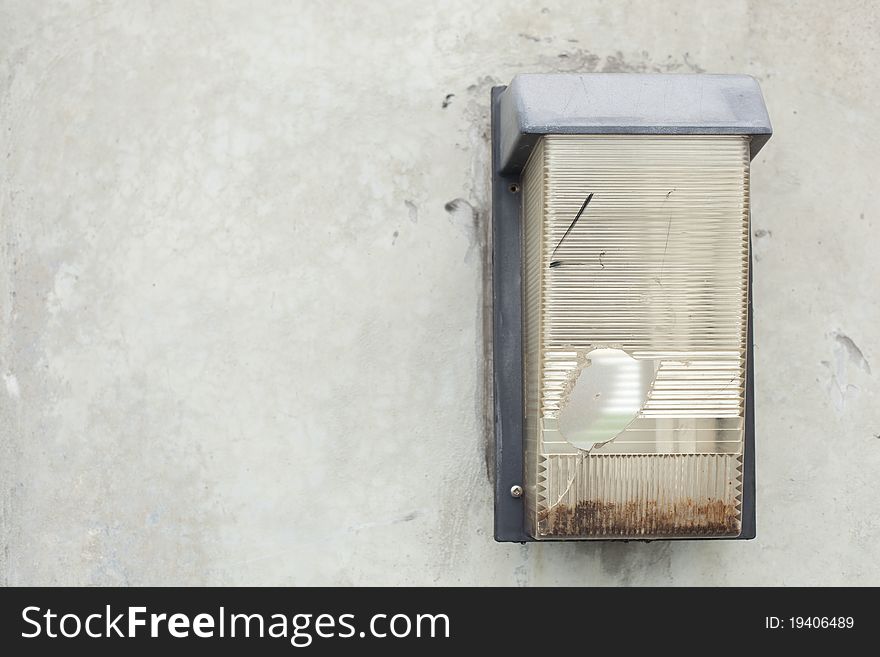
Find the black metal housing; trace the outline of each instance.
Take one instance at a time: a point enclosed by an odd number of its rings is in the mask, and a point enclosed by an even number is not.
[[[512,497],[511,487],[524,484],[524,422],[522,332],[522,231],[521,174],[527,158],[520,155],[513,167],[502,152],[502,129],[510,129],[511,123],[502,119],[501,98],[507,86],[497,86],[491,91],[492,209],[493,382],[495,458],[495,540],[501,542],[530,542],[536,540],[526,532],[524,497]],[[720,537],[724,540],[752,539],[756,536],[753,333],[753,318],[750,261],[749,276],[745,407],[745,434],[743,459],[742,530],[738,537]],[[538,141],[534,134],[519,140],[528,150]],[[700,538],[689,537],[680,539],[636,539],[641,540],[720,540],[712,537]],[[769,136],[769,132],[762,132],[762,144]],[[508,135],[505,139],[507,143],[516,138]],[[553,130],[545,129],[542,134],[550,134]],[[586,539],[619,541],[623,539]],[[625,129],[615,131],[624,135]]]

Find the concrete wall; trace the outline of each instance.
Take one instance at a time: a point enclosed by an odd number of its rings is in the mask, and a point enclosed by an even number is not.
[[[880,584],[880,517],[876,510],[880,464],[880,317],[878,79],[878,8],[873,2],[598,2],[543,0],[538,2],[39,2],[0,1],[0,297],[2,544],[0,582],[19,584]],[[486,464],[483,320],[489,88],[522,71],[741,72],[759,78],[777,133],[753,163],[759,535],[756,541],[639,544],[497,545],[492,538],[492,499]]]

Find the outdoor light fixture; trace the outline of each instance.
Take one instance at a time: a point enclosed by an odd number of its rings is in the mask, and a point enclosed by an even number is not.
[[[492,90],[494,366],[496,465],[496,539],[502,541],[598,539],[751,538],[755,536],[749,213],[750,161],[772,133],[759,85],[752,77],[735,75],[548,74],[516,76],[510,85]]]

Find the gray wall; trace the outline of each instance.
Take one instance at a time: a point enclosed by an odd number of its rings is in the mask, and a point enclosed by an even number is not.
[[[37,2],[0,2],[0,309],[2,540],[0,582],[11,584],[877,584],[880,336],[878,232],[878,10],[872,2],[561,2]],[[498,545],[492,541],[491,493],[485,458],[484,238],[488,215],[487,142],[489,88],[522,71],[748,72],[760,80],[777,133],[753,163],[759,536],[754,542]]]

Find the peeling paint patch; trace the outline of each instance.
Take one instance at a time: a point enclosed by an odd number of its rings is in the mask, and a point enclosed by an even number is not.
[[[444,206],[446,213],[455,214],[462,211],[466,211],[472,213],[474,212],[474,208],[469,202],[462,198],[457,198],[447,202]]]
[[[847,335],[841,332],[833,332],[830,336],[834,338],[833,353],[833,363],[828,361],[820,361],[831,373],[826,388],[836,410],[840,413],[844,411],[848,400],[856,395],[861,390],[858,386],[850,382],[850,371],[852,366],[866,374],[871,375],[870,364],[857,344]]]
[[[63,263],[57,270],[54,280],[53,288],[47,297],[47,309],[51,315],[56,315],[62,312],[71,310],[78,302],[77,284],[79,279],[79,269],[73,265]]]
[[[573,47],[552,55],[540,55],[537,63],[544,70],[558,72],[590,73],[594,72],[615,73],[683,72],[703,73],[705,69],[690,60],[690,53],[686,52],[676,57],[670,54],[664,59],[653,58],[646,50],[629,55],[619,51],[602,57],[582,48]],[[574,43],[570,39],[567,43]]]
[[[601,542],[593,548],[597,550],[601,568],[604,574],[614,578],[623,586],[630,586],[635,582],[641,581],[648,572],[654,577],[669,583],[673,583],[672,560],[672,542],[651,542],[639,545],[631,543],[609,542]]]
[[[400,523],[410,522],[414,520],[419,516],[418,511],[411,511],[400,518],[395,522]]]
[[[698,65],[691,62],[690,59],[690,52],[685,52],[683,56],[683,60],[685,65],[695,73],[705,73],[707,70]]]
[[[519,37],[533,42],[540,43],[542,42],[547,43],[551,43],[554,39],[552,36],[540,37],[531,34],[525,33],[519,33],[518,35]]]
[[[525,565],[521,563],[514,571],[514,580],[517,587],[526,587],[528,584],[528,571]]]
[[[456,198],[446,203],[444,208],[449,215],[453,223],[466,228],[468,240],[468,248],[465,258],[465,262],[470,262],[474,252],[478,247],[482,248],[482,238],[479,229],[479,214],[474,206],[469,202],[462,198]]]
[[[860,369],[866,373],[871,375],[871,369],[867,360],[864,356],[861,350],[850,337],[842,333],[835,333],[834,337],[837,343],[847,354],[850,362],[854,364]]]
[[[405,200],[405,205],[408,210],[409,220],[413,223],[418,223],[418,207],[413,201],[409,200]]]
[[[11,372],[3,375],[4,381],[8,395],[14,399],[20,398],[20,388],[16,376]]]

